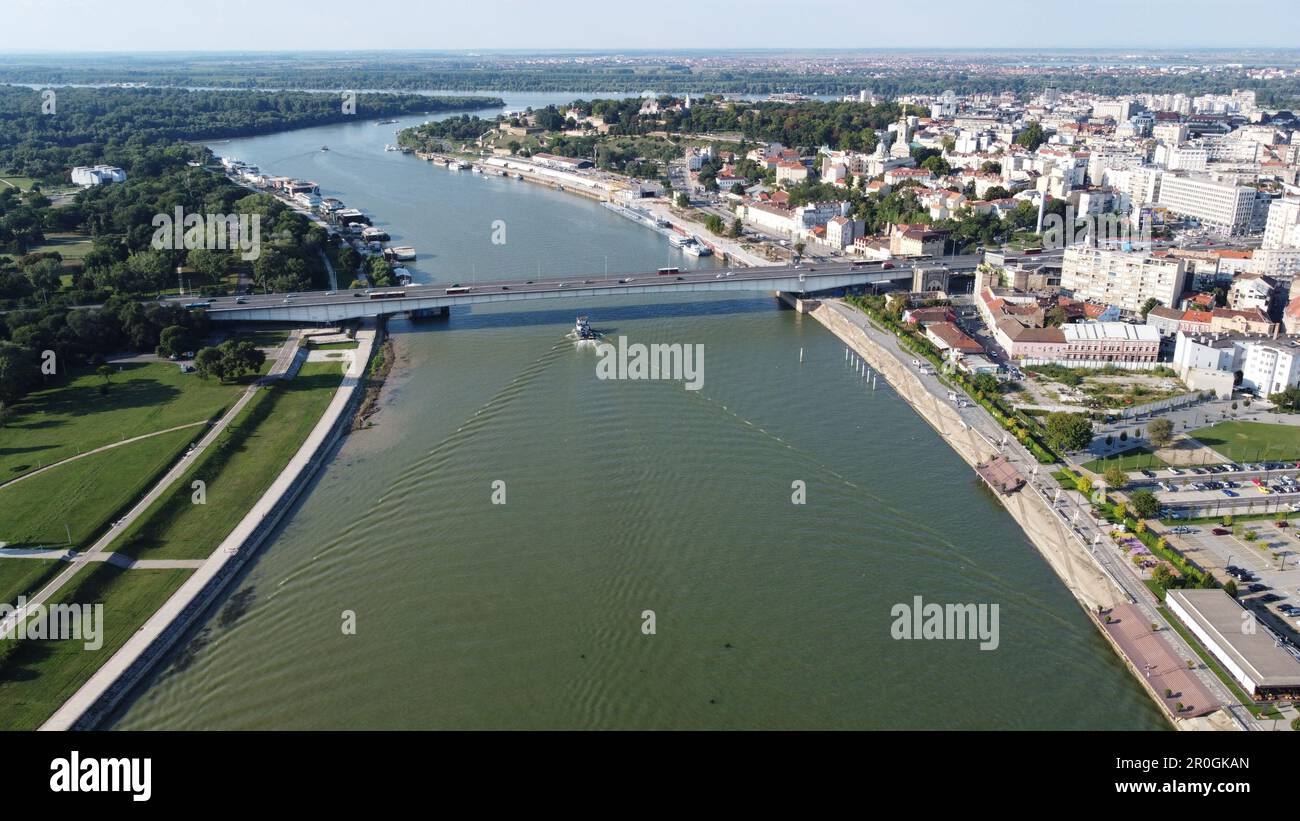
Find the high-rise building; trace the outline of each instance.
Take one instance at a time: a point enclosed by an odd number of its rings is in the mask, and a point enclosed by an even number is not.
[[[1077,245],[1066,248],[1062,264],[1061,287],[1064,292],[1077,298],[1116,306],[1129,313],[1138,313],[1150,297],[1166,307],[1173,307],[1184,289],[1186,274],[1185,262],[1180,259],[1153,256],[1140,252],[1129,252]]]
[[[1255,188],[1227,182],[1221,182],[1206,176],[1163,174],[1159,186],[1158,203],[1172,213],[1195,219],[1204,226],[1231,235],[1245,234],[1250,231],[1258,194]]]

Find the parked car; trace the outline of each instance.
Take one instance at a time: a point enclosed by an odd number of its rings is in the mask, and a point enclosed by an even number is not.
[[[1214,535],[1230,535],[1231,531],[1225,528],[1215,527],[1217,528],[1212,528],[1211,533]]]

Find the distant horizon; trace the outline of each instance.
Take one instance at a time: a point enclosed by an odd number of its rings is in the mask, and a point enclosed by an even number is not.
[[[226,0],[219,9],[157,0],[117,0],[109,7],[94,0],[7,0],[6,23],[28,53],[321,53],[382,51],[640,53],[665,50],[653,41],[675,43],[668,53],[715,50],[720,41],[764,51],[862,51],[864,40],[889,40],[866,47],[885,50],[1149,49],[1172,50],[1294,49],[1300,46],[1291,26],[1262,24],[1280,16],[1273,0],[1237,0],[1226,19],[1223,4],[1209,0],[1093,0],[1085,6],[1038,0],[1006,0],[993,10],[959,0],[933,0],[923,5],[880,0],[812,13],[796,10],[777,0],[703,4],[688,0],[658,0],[652,5],[605,5],[595,14],[590,4],[561,0],[542,5],[522,0],[481,0],[470,7],[405,0],[378,0],[361,9],[346,0]],[[1097,48],[1087,41],[1099,30],[1113,42]],[[234,49],[212,52],[213,43]]]
[[[960,53],[1017,52],[1027,55],[1045,53],[1080,53],[1146,52],[1165,55],[1186,52],[1234,54],[1257,50],[1300,53],[1300,46],[1241,45],[1237,46],[1156,46],[1126,44],[1101,46],[1037,45],[1031,48],[1020,46],[925,46],[859,47],[771,46],[743,48],[716,48],[710,47],[664,48],[645,47],[594,49],[586,48],[540,47],[376,48],[261,48],[227,49],[193,48],[136,50],[126,49],[36,49],[0,51],[0,57],[13,56],[79,55],[84,54],[130,56],[177,55],[185,54],[223,56],[256,55],[321,55],[394,54],[468,56],[488,54],[538,55],[565,54],[594,56],[702,54],[715,55],[777,54],[862,54],[906,52]]]

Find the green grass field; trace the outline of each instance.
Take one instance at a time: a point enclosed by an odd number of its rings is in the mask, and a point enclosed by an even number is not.
[[[1300,426],[1238,421],[1227,421],[1191,432],[1191,436],[1234,462],[1300,458]]]
[[[32,178],[24,176],[4,175],[0,175],[0,187],[16,188],[24,192],[29,190],[36,181]]]
[[[330,350],[345,350],[358,348],[359,343],[355,341],[349,341],[345,342],[336,342],[312,345],[312,350],[319,350],[323,351]]]
[[[44,253],[57,252],[61,254],[64,260],[80,260],[93,249],[93,244],[90,238],[80,234],[46,234],[46,243],[30,248],[29,253],[43,252]]]
[[[74,640],[52,641],[0,641],[0,702],[5,706],[0,712],[0,730],[29,730],[37,728],[51,715],[114,654],[186,579],[193,571],[186,569],[162,570],[125,570],[103,563],[96,563],[82,569],[62,590],[52,603],[103,604],[102,646],[93,651],[85,649],[84,642]]]
[[[201,379],[195,374],[181,374],[176,364],[160,363],[121,363],[122,372],[113,374],[108,394],[99,393],[104,380],[92,371],[81,370],[69,383],[32,393],[15,406],[15,415],[0,431],[0,482],[87,450],[127,438],[213,418],[236,399],[243,386]]]
[[[1080,465],[1084,468],[1098,474],[1102,473],[1111,466],[1117,465],[1126,470],[1166,467],[1168,464],[1147,447],[1139,446],[1103,459],[1097,459]]]
[[[72,461],[18,482],[0,488],[0,507],[6,512],[0,523],[0,539],[12,546],[66,546],[69,530],[75,548],[84,548],[118,516],[126,511],[181,455],[190,443],[198,440],[205,431],[205,427],[194,427],[155,436]]]
[[[13,605],[19,596],[29,596],[41,587],[44,582],[55,574],[56,568],[63,563],[55,559],[0,558],[0,603]]]
[[[111,550],[140,558],[158,559],[169,558],[182,559],[207,558],[237,524],[295,454],[332,399],[343,375],[340,363],[306,363],[291,382],[259,392],[217,443],[213,444],[177,484],[173,492],[161,498],[113,543]],[[191,484],[196,478],[206,483],[206,504],[193,504]]]

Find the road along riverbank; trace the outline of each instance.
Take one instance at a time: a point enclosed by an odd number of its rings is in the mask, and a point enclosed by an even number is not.
[[[97,726],[170,650],[194,622],[203,614],[268,536],[272,533],[326,460],[341,437],[350,430],[355,409],[364,392],[364,375],[376,342],[376,331],[363,329],[355,334],[359,346],[352,351],[347,370],[327,409],[279,476],[226,538],[158,611],[80,688],[39,728],[45,730],[91,729]]]

